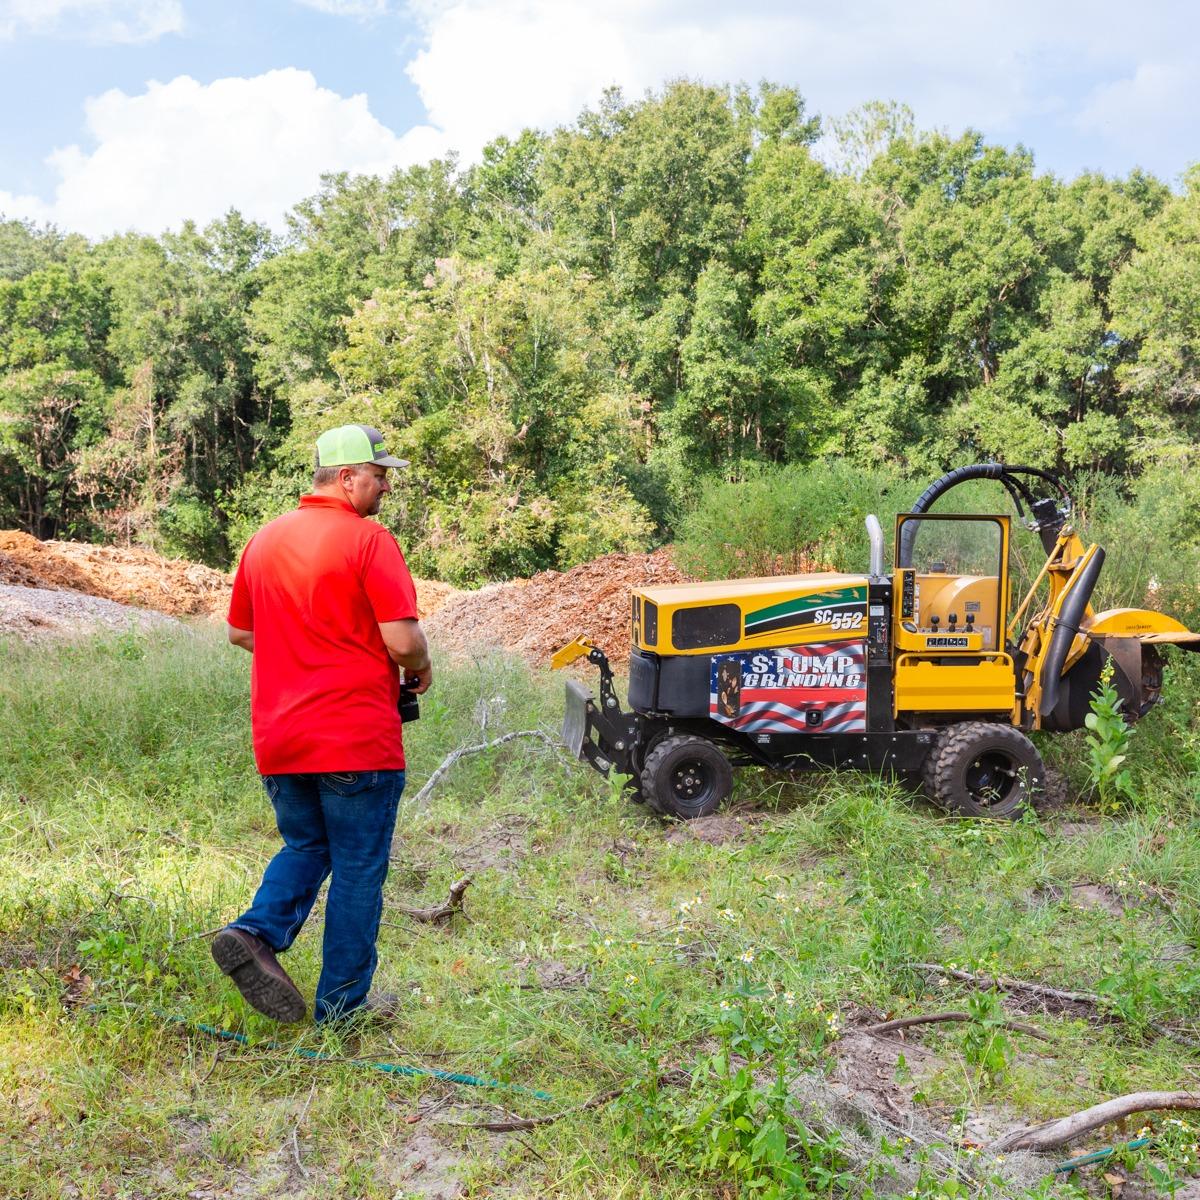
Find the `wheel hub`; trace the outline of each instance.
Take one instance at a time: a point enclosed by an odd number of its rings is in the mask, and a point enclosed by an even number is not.
[[[676,796],[682,799],[692,799],[705,790],[708,785],[707,772],[704,764],[692,761],[681,763],[674,771],[672,775],[672,786]]]
[[[967,769],[965,783],[973,799],[980,804],[989,805],[1003,801],[1011,795],[1014,789],[1019,786],[1016,763],[1007,755],[999,751],[988,751],[972,760]]]

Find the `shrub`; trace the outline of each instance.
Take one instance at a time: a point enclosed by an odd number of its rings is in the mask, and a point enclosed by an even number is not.
[[[698,504],[681,519],[676,546],[676,558],[681,568],[698,577],[756,576],[828,569],[867,570],[869,545],[863,522],[867,512],[877,512],[886,528],[899,502],[903,508],[908,504],[892,494],[901,484],[898,475],[883,469],[865,469],[840,461],[805,466],[792,465],[762,468],[738,481],[711,480],[701,487]]]

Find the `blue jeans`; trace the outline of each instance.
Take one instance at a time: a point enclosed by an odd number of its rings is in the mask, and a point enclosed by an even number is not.
[[[343,773],[264,775],[264,784],[273,805],[284,846],[268,864],[252,905],[231,925],[259,936],[278,953],[287,949],[299,933],[326,878],[332,876],[326,904],[322,968],[313,1008],[317,1022],[348,1014],[364,1003],[377,964],[376,943],[382,910],[382,897],[398,804],[406,780],[403,769]]]

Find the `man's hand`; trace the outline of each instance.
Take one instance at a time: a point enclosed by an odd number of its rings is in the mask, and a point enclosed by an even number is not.
[[[431,685],[432,679],[432,665],[428,665],[422,670],[405,669],[405,675],[404,686],[415,694],[419,695],[425,693]]]

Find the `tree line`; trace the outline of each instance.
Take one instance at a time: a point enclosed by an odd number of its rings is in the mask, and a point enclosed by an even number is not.
[[[884,465],[911,476],[986,457],[1129,478],[1192,454],[1200,423],[1200,167],[1175,191],[1147,173],[1062,179],[1037,171],[1030,151],[988,144],[978,133],[919,132],[904,107],[876,102],[823,128],[794,89],[764,84],[754,91],[681,81],[634,101],[613,90],[569,127],[494,140],[468,168],[446,158],[378,177],[326,176],[318,193],[294,207],[281,237],[231,211],[217,222],[155,237],[129,233],[97,242],[19,221],[0,221],[0,524],[47,537],[115,538],[226,565],[260,521],[291,507],[304,484],[316,432],[347,420],[377,425],[412,466],[387,514],[419,572],[463,584],[530,573],[666,538],[713,479],[739,479],[779,464]]]

